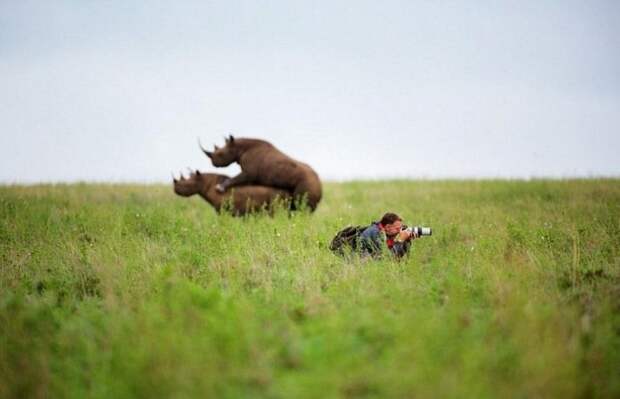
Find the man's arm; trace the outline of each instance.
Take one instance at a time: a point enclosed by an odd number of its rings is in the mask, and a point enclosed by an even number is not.
[[[391,252],[398,258],[402,257],[407,254],[411,246],[411,241],[417,238],[417,236],[415,233],[405,230],[404,230],[399,233],[398,239],[391,248]]]
[[[381,256],[384,242],[379,231],[375,229],[370,229],[370,228],[363,232],[361,238],[362,256],[371,256],[375,258]]]
[[[407,254],[410,248],[411,244],[411,240],[401,242],[397,242],[392,246],[391,251],[393,255],[399,258],[400,258]]]

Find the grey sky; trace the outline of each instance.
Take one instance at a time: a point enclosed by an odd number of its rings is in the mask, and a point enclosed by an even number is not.
[[[0,182],[77,181],[168,181],[170,173],[188,166],[206,171],[214,169],[199,151],[195,139],[200,136],[204,144],[222,143],[225,134],[268,139],[291,156],[311,164],[323,178],[444,177],[620,176],[620,110],[620,1],[526,1],[504,2],[309,2],[275,1],[167,2],[1,1],[0,6]],[[222,172],[234,175],[239,169],[231,166]]]

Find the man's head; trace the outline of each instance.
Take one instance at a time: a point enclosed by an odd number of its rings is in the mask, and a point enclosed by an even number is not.
[[[402,225],[402,220],[399,216],[394,213],[388,213],[384,214],[380,222],[388,236],[393,236],[397,234],[401,231]]]

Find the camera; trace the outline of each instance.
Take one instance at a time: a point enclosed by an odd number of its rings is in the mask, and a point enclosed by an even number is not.
[[[431,236],[432,234],[432,229],[429,227],[425,227],[415,226],[411,227],[403,226],[403,230],[409,231],[410,232],[418,237],[423,236]]]

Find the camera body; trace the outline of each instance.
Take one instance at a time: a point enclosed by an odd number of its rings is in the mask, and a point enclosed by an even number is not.
[[[432,228],[428,227],[415,226],[409,227],[404,225],[402,230],[404,230],[408,231],[418,237],[423,236],[431,236],[432,234]]]

